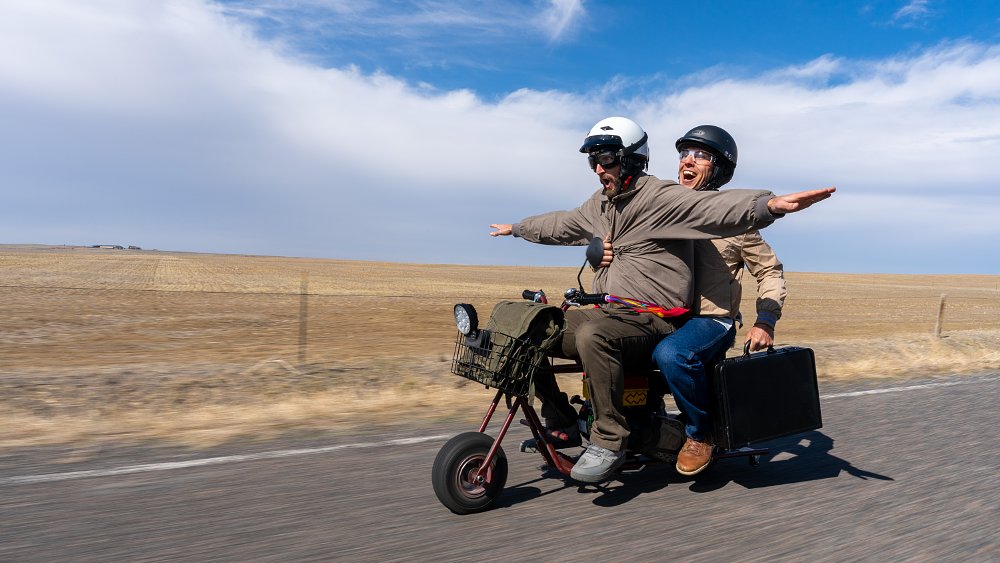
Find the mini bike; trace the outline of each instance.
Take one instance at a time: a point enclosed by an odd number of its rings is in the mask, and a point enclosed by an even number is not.
[[[519,410],[535,441],[521,442],[521,451],[537,451],[548,466],[569,478],[575,459],[556,449],[546,438],[546,428],[530,401],[532,377],[538,369],[550,369],[555,373],[584,373],[579,362],[557,363],[534,343],[504,333],[479,328],[477,311],[469,304],[457,304],[454,309],[458,333],[451,372],[497,390],[477,431],[459,434],[446,442],[436,456],[432,470],[433,489],[440,502],[454,513],[465,515],[489,509],[504,490],[508,472],[507,457],[501,445]],[[683,424],[665,411],[663,397],[669,393],[665,381],[650,361],[650,367],[640,372],[626,374],[623,410],[630,428],[626,462],[619,471],[635,471],[654,463],[674,463],[684,440]],[[581,268],[577,287],[566,290],[561,308],[565,312],[569,307],[618,303],[642,312],[658,313],[667,316],[679,313],[675,310],[666,311],[654,304],[602,293],[584,293],[580,279]],[[712,459],[746,457],[755,467],[768,449],[744,447],[731,450],[716,450]],[[593,415],[584,384],[584,397],[574,396],[570,402],[579,405],[578,424],[582,435],[588,438]],[[495,438],[485,433],[502,400],[508,411]],[[597,237],[587,249],[587,262],[594,268],[600,261],[604,243]],[[524,290],[522,298],[540,303],[548,303],[543,291]]]

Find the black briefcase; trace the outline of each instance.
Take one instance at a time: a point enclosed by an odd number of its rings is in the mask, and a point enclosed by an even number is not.
[[[797,347],[770,348],[766,351],[750,354],[748,343],[742,356],[727,359],[717,363],[712,379],[712,388],[715,399],[715,441],[722,449],[736,449],[753,443],[818,429],[822,424],[814,354],[812,349]]]

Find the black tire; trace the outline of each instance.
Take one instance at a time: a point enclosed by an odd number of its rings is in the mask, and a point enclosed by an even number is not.
[[[472,482],[471,478],[481,466],[494,442],[493,438],[480,432],[466,432],[449,439],[437,454],[432,468],[432,483],[436,496],[442,504],[456,514],[466,514],[483,511],[490,507],[503,490],[508,475],[508,464],[504,451],[499,447],[484,481],[480,483]]]

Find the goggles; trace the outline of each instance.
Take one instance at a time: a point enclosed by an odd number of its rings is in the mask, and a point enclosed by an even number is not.
[[[709,152],[699,149],[686,148],[679,151],[679,160],[683,161],[687,157],[692,157],[695,163],[704,164],[715,163],[715,156]]]
[[[620,165],[619,150],[606,150],[604,151],[597,151],[588,154],[588,162],[592,170],[596,171],[598,163],[604,170]]]

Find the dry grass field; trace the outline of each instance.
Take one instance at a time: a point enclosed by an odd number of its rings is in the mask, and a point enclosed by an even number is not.
[[[126,442],[156,438],[192,445],[214,444],[239,436],[266,436],[294,430],[338,430],[361,424],[381,424],[404,417],[478,419],[491,392],[448,373],[455,334],[450,308],[456,301],[473,303],[485,318],[495,301],[518,298],[522,288],[541,288],[555,298],[575,282],[576,268],[448,266],[19,245],[0,246],[0,403],[0,449],[32,444]],[[820,380],[978,372],[1000,368],[1000,276],[946,275],[851,275],[787,273],[789,296],[777,336],[778,344],[808,346],[816,351]],[[932,335],[942,293],[947,295],[942,338]],[[750,280],[745,290],[744,313],[752,316],[754,289]],[[575,377],[563,376],[565,386],[576,386]]]

